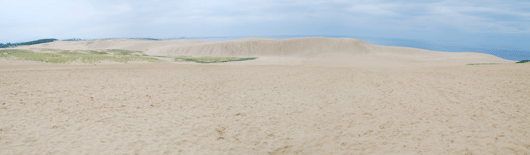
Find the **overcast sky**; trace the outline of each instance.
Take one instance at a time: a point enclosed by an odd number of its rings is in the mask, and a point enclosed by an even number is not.
[[[104,0],[0,0],[0,42],[14,42],[48,38],[64,39],[69,38],[110,38],[133,37],[165,38],[184,37],[233,36],[296,35],[336,35],[386,37],[415,39],[476,41],[515,40],[522,42],[530,37],[530,0],[504,0],[440,0],[436,1],[414,0],[384,0],[380,1],[364,0],[294,0],[290,1],[278,0],[227,0],[223,1],[187,0],[178,1],[162,0],[109,1]]]

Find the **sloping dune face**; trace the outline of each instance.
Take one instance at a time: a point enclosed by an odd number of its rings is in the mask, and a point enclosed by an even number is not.
[[[357,55],[365,55],[374,54],[370,44],[364,42],[357,39],[349,39],[313,38],[307,38],[287,39],[281,40],[271,39],[258,38],[254,39],[246,39],[222,42],[208,42],[189,45],[180,45],[164,46],[157,48],[150,49],[148,52],[155,54],[167,54],[209,56],[270,56],[307,58],[324,53],[348,52]]]
[[[228,41],[175,40],[162,40],[158,41],[150,40],[126,39],[93,40],[91,41],[62,41],[19,48],[52,48],[73,50],[76,49],[90,49],[94,50],[103,49],[119,49],[143,51],[145,53],[152,55],[175,56],[207,56],[258,57],[291,58],[306,62],[316,62],[319,64],[336,64],[353,66],[362,65],[367,65],[371,66],[378,65],[396,66],[425,65],[429,66],[450,65],[464,65],[470,63],[513,63],[514,61],[502,59],[492,55],[487,54],[466,52],[461,53],[449,52],[438,52],[419,49],[400,47],[380,46],[367,43],[357,39],[347,38],[306,38],[284,39],[250,38]]]

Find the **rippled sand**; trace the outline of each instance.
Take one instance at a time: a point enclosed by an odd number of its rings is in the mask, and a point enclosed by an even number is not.
[[[0,154],[332,154],[524,154],[530,152],[530,66],[526,64],[408,68],[332,67],[313,65],[221,65],[149,64],[56,65],[39,63],[24,63],[2,60],[0,67]]]

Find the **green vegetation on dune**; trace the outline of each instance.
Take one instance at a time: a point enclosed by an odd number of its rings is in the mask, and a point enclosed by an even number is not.
[[[22,49],[1,49],[0,52],[0,54],[4,55],[4,56],[8,54],[12,54],[25,53],[31,53],[34,51]]]
[[[25,60],[36,61],[46,61],[48,57],[49,58],[53,58],[60,57],[62,56],[57,54],[51,53],[34,53],[34,52],[30,50],[12,49],[8,49],[4,50],[0,50],[0,54],[1,53],[0,57],[8,58],[9,57],[15,57],[19,59]]]
[[[10,49],[0,50],[0,58],[9,58],[17,60],[25,60],[38,61],[50,63],[70,63],[74,62],[89,63],[101,63],[102,61],[121,62],[137,61],[158,62],[164,62],[160,59],[167,58],[172,59],[175,61],[181,61],[201,63],[217,63],[235,61],[244,61],[257,59],[257,57],[237,58],[239,57],[200,57],[178,56],[177,57],[171,56],[150,56],[140,51],[133,51],[118,49],[110,49],[95,51],[97,50],[72,50],[50,49],[43,48],[37,50],[52,52],[50,53],[36,53],[30,50],[16,49]]]
[[[515,63],[530,63],[530,60],[522,60],[518,62]]]
[[[469,65],[489,65],[502,64],[500,63],[474,63],[470,64],[466,64]],[[530,60],[522,60],[517,62],[515,63],[530,63]]]
[[[158,62],[162,62],[161,60],[151,57],[143,56],[131,55],[131,53],[141,53],[141,51],[114,50],[106,50],[114,53],[114,55],[111,55],[106,52],[101,52],[90,50],[77,50],[73,51],[63,50],[47,49],[47,51],[60,51],[56,53],[36,53],[30,50],[10,49],[5,50],[0,50],[0,58],[12,58],[20,60],[25,60],[38,61],[50,63],[69,63],[73,62],[90,63],[101,63],[102,61],[121,62],[137,61]]]
[[[100,63],[103,61],[119,62],[138,61],[157,62],[161,62],[161,60],[154,58],[149,57],[131,56],[125,56],[119,57],[115,56],[95,55],[80,55],[74,56],[76,55],[72,56],[63,57],[55,58],[51,58],[46,61],[46,62],[55,63],[68,63],[76,61],[80,61],[82,63]]]
[[[105,54],[109,54],[106,52],[100,52],[94,51],[90,51],[89,50],[90,54],[98,54],[102,55],[100,54],[104,55]]]
[[[82,53],[78,51],[62,51],[57,53],[63,55],[74,56],[85,55],[85,53]]]
[[[470,64],[466,64],[469,65],[490,65],[499,64],[503,64],[501,63],[472,63]],[[530,63],[530,60],[522,60],[517,62],[515,63]]]
[[[118,49],[108,49],[105,51],[112,53],[114,53],[116,55],[130,55],[135,54],[135,53],[139,55],[144,53],[141,51],[133,51]]]
[[[502,64],[500,63],[471,63],[469,64],[466,65],[489,65]]]
[[[236,61],[240,61],[253,60],[258,58],[256,57],[240,58],[234,57],[195,57],[177,56],[179,57],[175,57],[175,61],[184,61],[202,63],[216,63],[225,62]]]

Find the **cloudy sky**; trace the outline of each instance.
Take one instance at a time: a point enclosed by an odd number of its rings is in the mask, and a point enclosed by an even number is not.
[[[500,41],[524,43],[530,36],[530,0],[511,0],[507,1],[495,0],[436,0],[432,1],[424,0],[293,0],[231,0],[217,1],[195,0],[152,0],[148,1],[140,0],[129,1],[123,0],[108,1],[104,0],[0,0],[0,31],[0,42],[11,42],[26,41],[44,38],[82,38],[86,39],[97,38],[144,37],[155,38],[235,36],[298,35],[334,35],[384,37],[414,39],[438,40],[477,41],[489,42]]]

